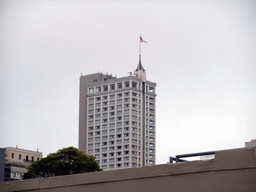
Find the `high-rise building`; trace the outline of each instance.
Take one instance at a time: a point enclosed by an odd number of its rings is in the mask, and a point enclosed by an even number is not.
[[[134,73],[126,77],[117,78],[107,74],[99,73],[85,75],[80,77],[80,91],[79,126],[79,149],[85,151],[87,154],[95,156],[97,161],[103,170],[146,166],[155,164],[155,111],[156,83],[152,82],[146,80],[146,72],[141,63],[141,59],[139,59],[139,63]]]

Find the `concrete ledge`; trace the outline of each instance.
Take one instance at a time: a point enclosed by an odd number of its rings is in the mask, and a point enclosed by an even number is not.
[[[207,191],[249,191],[253,190],[256,191],[256,183],[254,178],[256,178],[256,148],[239,149],[222,151],[216,152],[214,159],[203,161],[196,161],[173,164],[167,164],[152,166],[137,168],[122,169],[118,170],[88,173],[55,177],[8,182],[0,183],[0,190],[3,191],[68,191],[70,190],[75,191],[105,191],[109,190],[132,191],[168,191],[171,187],[173,191],[182,191],[181,189],[188,191],[202,191],[203,188]]]

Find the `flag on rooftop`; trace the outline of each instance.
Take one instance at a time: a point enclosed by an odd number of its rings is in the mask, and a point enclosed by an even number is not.
[[[141,38],[143,37],[140,37],[140,42],[143,42],[148,43],[146,41]]]

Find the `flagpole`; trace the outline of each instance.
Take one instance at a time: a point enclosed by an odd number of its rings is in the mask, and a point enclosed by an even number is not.
[[[140,41],[139,54],[140,57],[141,55],[141,41]],[[141,33],[140,36],[141,38]]]

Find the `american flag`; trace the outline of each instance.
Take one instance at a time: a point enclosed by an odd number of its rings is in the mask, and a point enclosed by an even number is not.
[[[141,42],[144,43],[142,42],[148,43],[146,41],[141,38],[143,37],[140,37],[140,42]]]

